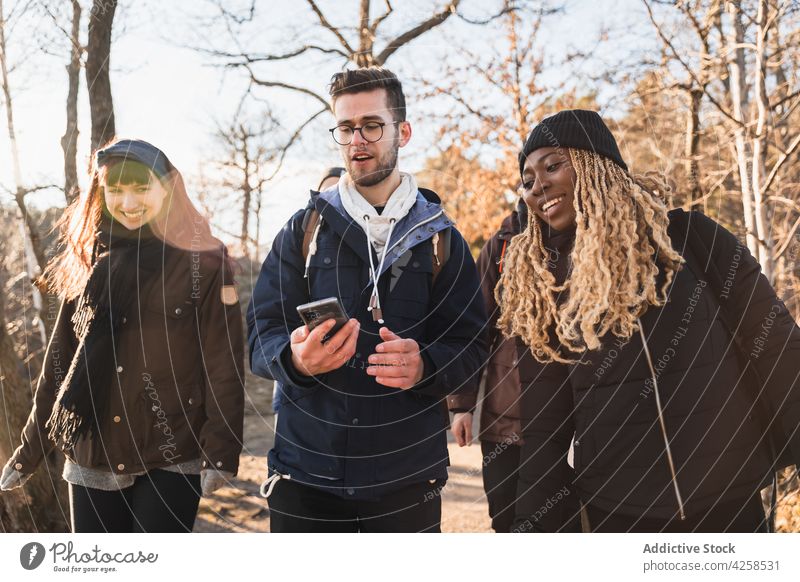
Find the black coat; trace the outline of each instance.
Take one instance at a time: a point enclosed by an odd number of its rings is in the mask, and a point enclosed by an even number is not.
[[[659,422],[653,383],[640,335],[636,333],[626,344],[611,335],[598,350],[584,353],[579,364],[566,366],[550,380],[542,378],[522,396],[525,445],[522,452],[517,519],[523,521],[536,513],[561,486],[552,470],[566,453],[573,435],[576,487],[583,502],[607,512],[669,521],[679,513]],[[753,410],[753,399],[742,384],[745,364],[717,310],[720,304],[706,278],[686,265],[675,277],[666,306],[650,309],[640,318],[653,362],[679,487],[687,516],[700,513],[723,500],[750,498],[769,482],[771,466]],[[698,258],[700,264],[710,258],[723,278],[728,310],[738,328],[739,345],[754,348],[745,356],[767,381],[768,398],[783,403],[781,421],[795,428],[800,422],[800,333],[787,309],[761,272],[759,264],[731,233],[700,213],[692,213],[689,221],[712,255]],[[673,210],[669,233],[675,248],[684,254],[686,235],[675,228],[677,214]],[[548,530],[547,515],[534,528]]]

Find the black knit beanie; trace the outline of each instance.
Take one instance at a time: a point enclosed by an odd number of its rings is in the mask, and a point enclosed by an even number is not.
[[[532,130],[519,155],[519,167],[522,174],[527,156],[537,149],[544,147],[558,147],[588,150],[611,160],[627,172],[627,166],[621,156],[616,140],[597,112],[577,109],[562,111],[544,119]]]

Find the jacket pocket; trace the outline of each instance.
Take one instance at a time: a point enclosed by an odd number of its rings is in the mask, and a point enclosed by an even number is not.
[[[395,260],[383,276],[390,278],[388,288],[388,297],[389,301],[397,298],[416,301],[424,304],[427,311],[431,290],[433,266],[432,252],[429,244],[423,244],[405,253]],[[432,311],[436,306],[431,306]]]
[[[146,382],[144,391],[141,396],[145,403],[142,441],[144,449],[142,456],[146,464],[169,462],[168,463],[187,461],[196,458],[201,428],[205,418],[203,406],[203,386],[198,383],[177,385],[171,378],[159,380],[154,378]]]
[[[327,389],[308,391],[298,389],[290,385],[284,387],[285,397],[278,419],[274,449],[280,462],[288,468],[297,469],[309,475],[331,481],[342,479],[344,471],[344,460],[343,455],[347,447],[347,429],[337,424],[337,417],[341,412],[341,398],[335,393]]]
[[[203,405],[203,386],[198,383],[184,384],[176,383],[172,377],[153,378],[144,373],[143,378],[145,386],[142,398],[146,401],[151,412],[157,412],[161,410],[167,415],[183,414],[188,415]]]
[[[187,384],[195,382],[202,374],[203,363],[195,316],[195,306],[188,294],[171,294],[163,295],[155,290],[141,313],[141,339],[147,365],[143,370],[153,378],[163,379]]]
[[[358,258],[342,242],[342,245],[331,247],[320,247],[315,254],[310,257],[308,278],[307,282],[310,300],[314,301],[331,297],[336,297],[341,299],[346,310],[351,302],[348,298],[358,296],[360,292],[359,286],[362,275],[362,265]],[[366,279],[362,282],[366,286]]]
[[[436,399],[428,397],[414,398],[406,392],[399,393],[380,398],[379,410],[380,426],[375,429],[374,437],[375,463],[375,477],[378,482],[388,483],[416,478],[421,478],[438,470],[449,462],[441,408]]]
[[[423,338],[426,326],[426,320],[429,314],[427,308],[427,302],[423,302],[411,299],[395,298],[390,298],[388,305],[384,300],[383,305],[383,315],[389,328],[395,333],[401,337],[416,338]]]
[[[664,446],[654,396],[643,382],[632,382],[615,385],[601,385],[590,388],[587,396],[588,408],[584,410],[582,419],[578,420],[576,414],[576,426],[582,426],[584,438],[575,437],[590,447],[581,451],[581,463],[602,471],[613,471],[623,466],[646,469],[664,462]]]

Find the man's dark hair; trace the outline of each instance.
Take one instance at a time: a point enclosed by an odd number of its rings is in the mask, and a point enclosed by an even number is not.
[[[334,102],[341,95],[373,91],[379,89],[385,89],[387,94],[387,106],[392,113],[395,121],[401,122],[406,120],[406,105],[401,83],[395,74],[387,69],[379,67],[369,67],[339,72],[333,75],[330,82],[329,92]]]

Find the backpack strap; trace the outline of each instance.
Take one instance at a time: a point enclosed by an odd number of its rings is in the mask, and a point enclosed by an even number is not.
[[[435,284],[439,274],[450,257],[451,251],[451,228],[448,228],[434,234],[432,245],[433,264],[432,275],[432,284]],[[315,232],[321,221],[321,216],[318,210],[312,207],[306,210],[302,223],[303,234],[302,255],[305,263],[307,262],[310,254],[313,254],[311,248],[315,241]]]
[[[309,276],[309,268],[311,256],[316,253],[316,240],[321,223],[321,215],[316,208],[312,207],[306,210],[302,223],[303,232],[302,251],[304,270],[304,276],[307,285],[308,297],[311,297],[311,282]]]
[[[498,274],[501,275],[503,271],[503,263],[507,248],[508,240],[503,240],[503,243],[499,259],[497,260],[498,270]]]
[[[303,237],[302,252],[304,261],[308,259],[314,233],[320,221],[321,216],[319,212],[316,208],[312,207],[306,210],[302,223],[303,233],[304,231]]]
[[[434,234],[432,241],[433,264],[432,277],[432,285],[435,285],[437,279],[439,274],[450,257],[451,243],[451,228],[447,228]]]
[[[444,267],[450,257],[451,229],[449,227],[434,234],[432,241],[432,287],[434,286],[441,271]],[[441,400],[439,405],[445,422],[445,431],[450,428],[450,420],[449,408],[447,404],[447,399],[446,397]]]

